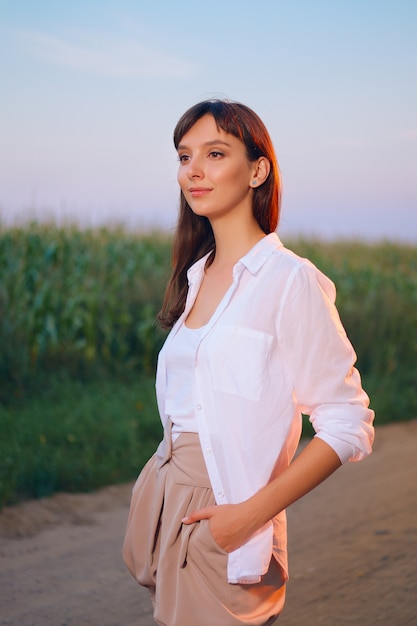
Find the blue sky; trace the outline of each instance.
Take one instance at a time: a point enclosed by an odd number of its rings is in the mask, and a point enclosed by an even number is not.
[[[172,131],[179,116],[192,104],[208,97],[226,97],[246,103],[261,115],[270,131],[278,155],[284,183],[281,234],[332,237],[386,238],[417,242],[417,3],[413,1],[353,0],[349,2],[268,0],[256,3],[243,0],[180,1],[104,0],[55,2],[42,0],[0,1],[0,215],[5,223],[24,217],[75,219],[86,225],[117,221],[132,227],[151,226],[174,227],[177,207],[176,157],[172,144]]]

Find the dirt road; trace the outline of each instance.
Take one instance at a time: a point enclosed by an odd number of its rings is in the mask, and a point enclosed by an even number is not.
[[[286,608],[276,624],[282,626],[417,626],[417,420],[378,428],[374,453],[363,462],[346,465],[313,492],[288,510],[290,570]],[[61,494],[49,499],[30,502],[6,509],[0,515],[0,626],[153,626],[151,608],[145,591],[138,588],[122,562],[120,552],[130,495],[131,484],[86,495]]]

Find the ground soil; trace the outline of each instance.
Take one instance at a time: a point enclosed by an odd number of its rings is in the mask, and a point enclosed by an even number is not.
[[[285,610],[277,622],[280,626],[417,626],[417,420],[378,428],[374,452],[368,459],[359,463],[345,465],[323,484],[289,509],[289,535],[290,579]],[[137,586],[125,568],[120,553],[131,489],[131,484],[104,489],[94,494],[80,495],[59,494],[49,499],[23,503],[0,512],[0,625],[33,626],[149,626],[153,624],[151,607],[146,592]]]

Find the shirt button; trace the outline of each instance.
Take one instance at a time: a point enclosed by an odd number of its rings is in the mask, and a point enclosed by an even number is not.
[[[218,495],[219,498],[224,498],[224,493],[223,491],[219,491],[217,495]]]
[[[201,404],[197,404],[197,410],[201,410],[202,408]]]

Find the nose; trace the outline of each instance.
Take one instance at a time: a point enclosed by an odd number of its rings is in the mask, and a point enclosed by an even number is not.
[[[190,180],[199,179],[204,178],[204,170],[202,164],[201,159],[197,158],[198,157],[193,157],[188,164],[187,171],[187,175]]]

